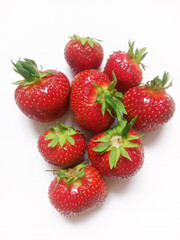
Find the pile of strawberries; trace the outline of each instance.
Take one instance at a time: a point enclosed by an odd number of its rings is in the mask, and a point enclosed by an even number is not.
[[[96,133],[89,142],[87,149],[90,162],[83,162],[84,156],[86,149],[86,138],[80,131],[70,126],[66,126],[59,122],[41,135],[38,141],[38,149],[44,159],[48,162],[60,168],[52,170],[56,173],[55,179],[51,183],[49,187],[49,197],[50,201],[55,208],[67,217],[75,216],[85,211],[93,208],[103,203],[108,194],[107,186],[103,177],[117,179],[130,177],[136,173],[143,164],[144,152],[141,136],[135,130],[143,132],[147,132],[155,130],[164,124],[173,116],[175,109],[175,105],[171,96],[166,93],[166,89],[172,85],[172,82],[168,83],[169,77],[169,73],[165,71],[161,80],[158,76],[145,84],[141,84],[142,80],[142,71],[145,67],[142,61],[146,55],[146,48],[138,49],[134,50],[134,42],[129,42],[129,52],[117,51],[110,55],[107,61],[103,72],[97,70],[101,64],[103,59],[103,49],[98,39],[93,39],[88,37],[84,38],[74,35],[65,47],[65,59],[75,74],[76,74],[70,85],[69,79],[61,72],[54,70],[49,70],[43,71],[38,69],[37,65],[34,61],[29,59],[19,60],[14,64],[14,70],[23,77],[23,80],[15,82],[18,86],[15,91],[15,99],[18,106],[23,113],[28,117],[34,120],[42,122],[52,121],[64,115],[69,105],[79,126],[92,132]],[[113,129],[109,128],[117,117],[118,123]]]

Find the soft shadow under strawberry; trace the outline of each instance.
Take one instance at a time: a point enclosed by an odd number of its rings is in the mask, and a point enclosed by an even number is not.
[[[108,186],[109,193],[112,192],[117,193],[119,194],[125,192],[123,191],[127,191],[128,187],[130,187],[132,180],[131,178],[123,179],[111,179],[107,178],[105,179]]]
[[[151,132],[147,132],[147,133],[145,132],[143,137],[142,138],[144,147],[145,146],[156,144],[156,143],[160,137],[162,133],[162,130],[164,126],[161,126],[161,127],[156,130],[155,130]]]

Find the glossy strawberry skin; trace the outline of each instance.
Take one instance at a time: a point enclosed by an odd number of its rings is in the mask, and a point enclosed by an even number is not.
[[[71,40],[66,44],[64,52],[65,58],[67,62],[71,68],[76,74],[82,71],[90,69],[98,69],[100,66],[102,62],[103,58],[103,50],[102,46],[98,43],[98,47],[95,43],[93,47],[93,48],[86,42],[83,46],[80,41],[75,40]]]
[[[67,77],[62,73],[57,71],[45,77],[38,83],[27,86],[20,85],[16,88],[15,93],[15,100],[18,106],[23,113],[29,118],[37,121],[44,122],[52,121],[64,115],[68,107],[69,102],[70,88],[70,83]],[[44,72],[51,71],[49,70]]]
[[[129,121],[135,117],[137,115],[137,119],[133,126],[136,130],[147,132],[155,130],[161,126],[165,123],[173,116],[175,109],[175,104],[171,96],[165,92],[165,90],[160,92],[147,89],[145,85],[144,87],[136,87],[131,89],[125,93],[123,101],[125,107],[128,114],[124,117]]]
[[[86,211],[96,207],[102,204],[106,198],[108,194],[107,186],[101,175],[99,173],[93,166],[89,166],[84,169],[86,174],[83,178],[79,179],[74,183],[72,185],[68,186],[64,178],[60,180],[59,184],[57,184],[57,176],[51,183],[49,189],[49,199],[52,204],[59,212],[67,217],[70,217],[78,215]]]
[[[102,176],[106,176],[107,177],[116,179],[127,178],[133,176],[141,167],[143,163],[144,153],[144,151],[142,143],[142,139],[140,138],[136,140],[132,140],[132,142],[137,144],[141,146],[140,147],[134,148],[125,148],[125,149],[131,158],[133,160],[131,161],[121,155],[117,163],[116,168],[114,168],[110,169],[109,161],[110,151],[107,151],[102,154],[100,154],[94,151],[93,148],[95,148],[101,142],[95,142],[93,141],[105,136],[105,133],[99,133],[94,136],[90,141],[88,147],[88,155],[90,160],[92,164],[99,172]],[[128,134],[129,135],[139,135],[132,129],[131,129]]]
[[[92,83],[93,82],[104,88],[108,86],[110,83],[110,81],[106,74],[103,73],[97,70],[87,70],[77,74],[73,80],[72,85],[72,89],[70,99],[70,107],[74,114],[74,116],[78,124],[85,129],[92,131],[99,132],[103,131],[107,128],[114,122],[114,119],[106,110],[104,116],[102,115],[101,108],[101,104],[99,103],[95,103],[97,94],[97,90],[96,89]]]
[[[104,71],[108,76],[111,81],[112,81],[112,75],[113,69],[117,79],[117,84],[116,86],[117,90],[124,93],[125,92],[130,88],[137,86],[141,83],[142,79],[142,71],[137,63],[133,62],[128,53],[121,51],[117,51],[112,54],[109,57],[105,66]]]
[[[86,140],[83,134],[82,134],[77,130],[76,129],[77,134],[73,135],[72,138],[74,139],[75,143],[74,145],[70,144],[67,140],[63,147],[61,147],[59,143],[54,147],[48,147],[48,143],[49,144],[51,140],[46,140],[45,138],[51,131],[49,130],[45,132],[39,137],[38,143],[38,147],[39,151],[44,159],[48,162],[55,165],[59,166],[61,168],[68,168],[74,166],[83,161],[83,157],[85,153],[86,147]]]

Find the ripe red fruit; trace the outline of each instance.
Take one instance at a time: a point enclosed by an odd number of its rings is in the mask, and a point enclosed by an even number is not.
[[[16,64],[13,62],[15,72],[21,75],[25,79],[20,81],[15,82],[16,85],[20,85],[15,89],[15,100],[18,106],[23,113],[28,117],[34,120],[42,122],[46,122],[51,121],[63,116],[68,107],[70,91],[70,83],[67,77],[63,73],[56,71],[49,70],[45,71],[39,71],[37,68],[37,64],[32,60],[28,59],[24,59],[24,61],[19,60]]]
[[[120,110],[124,113],[126,113],[125,109],[122,103],[118,98],[122,98],[122,94],[115,90],[117,80],[114,74],[114,79],[111,83],[106,74],[101,72],[97,70],[86,70],[76,75],[72,83],[72,89],[70,99],[70,106],[74,114],[76,120],[79,125],[84,128],[91,131],[99,132],[104,130],[110,126],[113,123],[115,115],[120,121],[121,117]]]
[[[169,73],[165,72],[164,73],[162,80],[157,75],[153,80],[148,82],[143,86],[136,87],[131,89],[125,93],[123,101],[128,114],[124,117],[130,122],[137,114],[137,119],[134,125],[134,128],[140,131],[146,131],[146,132],[154,130],[158,128],[171,119],[174,113],[175,109],[175,104],[172,97],[164,91],[172,85],[172,81],[167,87],[166,84],[169,79]]]
[[[58,171],[58,175],[51,183],[49,189],[49,197],[50,201],[55,208],[62,214],[67,217],[71,217],[82,213],[86,211],[96,207],[102,204],[106,198],[108,193],[106,184],[102,177],[99,173],[93,166],[89,166],[83,163],[72,169],[66,169]]]
[[[82,72],[80,71],[91,69],[97,69],[101,65],[103,58],[103,49],[99,42],[96,41],[100,41],[89,37],[83,38],[82,38],[76,35],[72,35],[74,36],[70,37],[71,40],[66,44],[64,53],[66,61],[75,73]]]
[[[109,129],[102,133],[95,135],[90,141],[88,147],[88,152],[89,158],[93,166],[99,171],[101,175],[116,179],[121,178],[126,178],[131,176],[135,174],[139,170],[143,163],[144,153],[141,137],[143,135],[139,135],[133,130],[131,128],[135,120],[135,117],[132,122],[127,125],[125,120],[123,120],[113,129]]]
[[[47,131],[46,131],[39,137],[38,144],[38,148],[41,154],[46,161],[55,165],[57,165],[63,168],[71,167],[81,162],[82,162],[84,153],[85,153],[86,147],[86,141],[84,135],[77,130],[76,131],[73,127],[62,125],[64,124],[56,123],[59,125],[56,127],[52,127]]]
[[[141,83],[142,79],[142,71],[140,67],[140,64],[144,70],[145,69],[145,65],[141,62],[143,60],[147,53],[145,48],[140,49],[136,49],[135,54],[133,50],[134,46],[134,42],[129,42],[129,51],[127,52],[121,51],[117,51],[110,55],[105,66],[104,71],[112,81],[112,72],[114,71],[115,74],[117,79],[117,87],[116,85],[117,90],[124,93],[125,92],[130,88],[137,86]]]

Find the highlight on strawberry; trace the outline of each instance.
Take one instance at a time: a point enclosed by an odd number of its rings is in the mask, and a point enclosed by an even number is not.
[[[170,78],[168,72],[164,72],[162,79],[158,76],[151,81],[149,81],[145,84],[141,86],[130,89],[124,94],[123,102],[127,112],[127,115],[124,115],[127,120],[130,121],[137,115],[137,119],[134,124],[134,128],[140,131],[148,132],[155,130],[163,125],[167,122],[172,118],[175,111],[175,104],[173,98],[165,90],[172,86],[172,81],[168,83]]]
[[[65,126],[64,124],[58,122],[56,127],[52,127],[47,131],[46,131],[40,135],[38,142],[38,147],[39,151],[44,159],[48,162],[52,164],[57,165],[62,168],[72,167],[73,166],[78,164],[83,161],[83,157],[85,153],[86,147],[86,140],[84,136],[80,131],[75,129],[75,128],[69,126]]]
[[[100,132],[108,128],[114,121],[117,116],[118,121],[121,121],[121,112],[125,114],[127,113],[120,99],[124,96],[124,95],[116,90],[116,86],[117,80],[115,75],[113,72],[113,81],[111,82],[106,74],[97,70],[88,70],[78,73],[73,80],[72,85],[72,89],[70,99],[70,107],[74,114],[75,119],[80,126],[85,129],[96,132]]]
[[[144,154],[144,150],[143,146],[142,139],[141,140],[142,135],[138,135],[138,133],[132,129],[132,127],[136,119],[136,116],[128,125],[126,120],[120,121],[113,129],[109,129],[104,132],[95,135],[90,141],[88,147],[88,152],[89,158],[93,166],[99,171],[101,175],[111,178],[126,178],[130,177],[136,173],[141,167],[143,163]]]
[[[68,217],[76,216],[83,213],[88,210],[92,209],[101,205],[105,200],[108,194],[107,186],[103,178],[99,173],[96,168],[87,164],[88,163],[84,162],[74,168],[63,169],[59,170],[53,170],[58,174],[55,178],[51,183],[49,187],[49,197],[50,201],[57,211],[58,210],[62,215]]]
[[[19,60],[15,63],[12,62],[14,67],[14,71],[21,75],[23,78],[23,80],[17,81],[13,84],[18,85],[15,91],[15,99],[16,103],[22,112],[28,117],[32,119],[37,121],[44,122],[52,121],[64,115],[68,107],[69,102],[70,88],[70,83],[68,78],[61,72],[54,70],[49,70],[43,71],[38,69],[36,64],[33,60],[25,58],[24,60]]]
[[[111,54],[107,60],[104,70],[104,71],[112,81],[112,72],[114,71],[115,74],[117,79],[117,90],[124,93],[125,92],[129,89],[133,87],[137,86],[141,83],[143,78],[142,73],[142,71],[141,66],[145,71],[145,66],[142,62],[142,61],[145,57],[147,55],[146,48],[138,49],[138,48],[134,51],[134,42],[129,41],[129,48],[128,52],[120,51],[116,51]]]
[[[101,40],[96,39],[88,37],[81,37],[77,35],[74,35],[70,37],[71,40],[66,44],[64,52],[65,58],[67,62],[71,68],[76,74],[82,71],[90,69],[98,69],[100,66],[102,62],[104,54],[103,53],[103,49],[100,43],[99,43]]]

